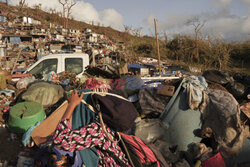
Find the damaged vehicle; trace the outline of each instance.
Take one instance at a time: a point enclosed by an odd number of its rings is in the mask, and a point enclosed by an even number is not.
[[[60,73],[66,71],[68,71],[74,73],[79,77],[82,75],[85,70],[85,66],[86,68],[89,64],[89,58],[88,54],[84,54],[83,53],[79,54],[53,54],[43,57],[35,63],[23,73],[26,74],[31,74],[35,76],[37,78],[42,78],[42,76],[51,72]]]

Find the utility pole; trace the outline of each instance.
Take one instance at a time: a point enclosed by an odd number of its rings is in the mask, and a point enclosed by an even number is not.
[[[154,19],[155,29],[156,42],[158,55],[158,61],[159,75],[161,78],[161,67],[160,56],[160,52],[159,48],[160,50],[159,45],[158,37],[157,28],[157,24],[156,19]]]

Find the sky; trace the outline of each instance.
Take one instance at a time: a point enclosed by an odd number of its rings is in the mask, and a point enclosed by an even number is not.
[[[120,31],[124,31],[124,25],[132,27],[133,29],[142,28],[142,35],[154,35],[154,18],[156,18],[158,23],[158,29],[159,35],[163,36],[164,33],[170,37],[178,33],[191,35],[194,34],[194,26],[187,24],[187,21],[194,18],[198,18],[199,21],[205,24],[201,31],[201,36],[222,39],[233,41],[239,41],[250,40],[250,0],[77,0],[77,4],[72,9],[72,14],[75,19],[89,23],[93,20],[96,24],[99,23],[105,26],[110,26],[115,29]],[[47,10],[50,8],[54,8],[61,12],[62,9],[57,0],[25,0],[31,7],[41,2],[43,9]],[[10,0],[13,5],[17,4],[20,0]]]

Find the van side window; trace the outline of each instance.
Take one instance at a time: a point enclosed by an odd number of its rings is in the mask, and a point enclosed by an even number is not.
[[[77,74],[81,73],[83,70],[83,62],[82,58],[66,58],[65,61],[65,71],[67,71]]]
[[[42,75],[47,74],[50,72],[55,71],[53,72],[57,72],[57,68],[58,60],[56,59],[47,59],[42,61],[32,69],[28,72],[33,75],[38,75],[38,74]]]

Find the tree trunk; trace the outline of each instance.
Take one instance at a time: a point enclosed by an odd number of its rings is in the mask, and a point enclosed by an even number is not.
[[[199,64],[199,54],[198,41],[198,32],[196,32],[195,45],[195,56]]]

